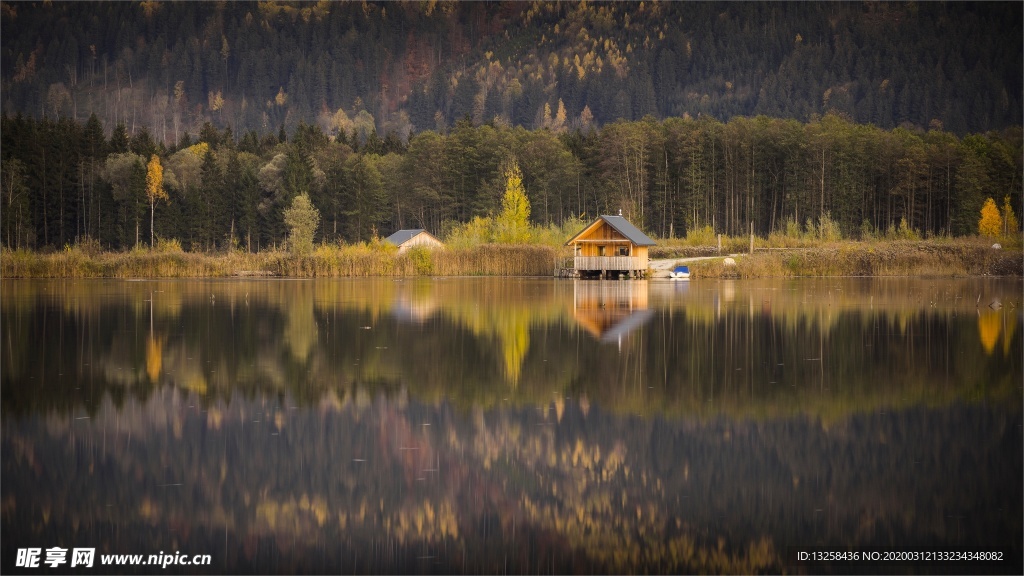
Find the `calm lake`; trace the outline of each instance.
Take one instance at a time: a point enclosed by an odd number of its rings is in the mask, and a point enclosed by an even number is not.
[[[1020,573],[1024,518],[1022,402],[1024,327],[1021,279],[814,279],[755,281],[589,281],[501,278],[391,280],[2,281],[2,316],[2,572],[46,573],[51,567],[17,568],[18,549],[35,548],[96,548],[96,568],[58,566],[53,572],[244,573],[416,573],[941,572]],[[797,563],[795,546],[888,550],[1000,550],[1002,562]],[[101,554],[210,554],[210,566],[101,566]]]

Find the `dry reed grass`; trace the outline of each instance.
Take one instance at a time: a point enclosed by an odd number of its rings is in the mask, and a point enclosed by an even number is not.
[[[250,276],[325,277],[382,277],[484,275],[509,276],[552,276],[559,251],[554,247],[538,245],[504,245],[488,244],[466,248],[435,250],[415,249],[399,254],[393,246],[372,243],[353,245],[321,245],[309,254],[297,255],[282,251],[209,253],[140,250],[91,254],[74,247],[50,254],[7,250],[0,251],[0,276],[7,278],[157,278]]]
[[[755,254],[736,258],[736,266],[725,266],[721,260],[695,262],[690,265],[692,278],[757,278],[803,276],[1002,276],[1024,276],[1024,258],[1019,250],[995,250],[986,240],[972,239],[953,240],[873,242],[869,243],[857,242],[838,243],[815,247],[787,250],[755,250]]]
[[[168,278],[250,276],[323,277],[386,277],[482,275],[493,276],[551,276],[562,261],[572,256],[568,248],[546,244],[511,245],[489,244],[433,250],[416,248],[400,254],[394,246],[378,241],[369,243],[320,245],[304,256],[274,249],[261,252],[189,253],[169,243],[156,250],[138,249],[127,252],[102,252],[78,245],[53,254],[0,249],[0,276],[7,278]],[[720,259],[691,263],[693,278],[754,278],[804,276],[930,276],[1023,275],[1024,261],[1020,246],[999,250],[992,249],[990,238],[936,238],[923,241],[817,242],[789,237],[755,238],[755,254],[738,257],[735,266],[726,267]],[[716,246],[689,245],[687,240],[667,240],[650,249],[651,258],[676,258],[719,254]],[[723,254],[748,252],[749,237],[723,237]],[[711,236],[692,239],[704,243]]]

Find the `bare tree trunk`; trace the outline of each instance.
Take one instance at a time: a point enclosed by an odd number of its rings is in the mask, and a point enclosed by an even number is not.
[[[43,195],[43,217],[44,239],[44,244],[49,244],[47,209],[48,202],[46,184],[46,176],[47,172],[46,167],[46,155],[45,150],[42,155],[43,163],[43,172],[41,180]]]
[[[824,214],[824,204],[825,192],[824,194],[825,186],[825,151],[823,146],[821,154],[821,161],[820,184],[820,206],[819,217]]]

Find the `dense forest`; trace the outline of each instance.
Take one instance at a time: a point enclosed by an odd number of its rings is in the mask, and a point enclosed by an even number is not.
[[[2,145],[2,242],[7,247],[54,248],[88,240],[105,248],[127,249],[155,238],[176,239],[190,250],[241,248],[255,250],[281,244],[288,237],[283,214],[297,195],[307,192],[322,218],[316,241],[363,242],[401,228],[425,228],[442,237],[456,225],[500,211],[505,169],[512,160],[520,166],[534,224],[547,225],[619,211],[658,238],[680,237],[699,229],[734,234],[801,230],[828,215],[846,237],[865,238],[896,228],[924,236],[977,233],[980,209],[989,197],[1021,214],[1022,134],[1020,127],[959,137],[944,131],[887,130],[853,123],[832,114],[808,123],[764,117],[737,117],[724,124],[712,118],[620,121],[597,128],[562,132],[459,121],[449,130],[418,132],[405,141],[394,135],[325,134],[318,125],[301,123],[289,134],[284,128],[264,135],[251,130],[240,136],[206,123],[194,137],[185,131],[178,142],[166,146],[142,126],[132,133],[121,123],[109,135],[95,114],[82,124],[66,117],[39,120],[21,115],[0,118]],[[146,181],[156,158],[163,197],[151,193]]]
[[[131,134],[144,125],[162,142],[177,142],[184,131],[196,132],[205,120],[244,133],[317,122],[328,133],[339,130],[394,132],[403,139],[413,132],[451,128],[459,119],[532,128],[569,128],[644,118],[767,116],[809,121],[828,112],[881,127],[941,127],[958,135],[1005,128],[1022,122],[1022,5],[1012,2],[715,3],[431,2],[392,3],[112,2],[3,3],[1,62],[5,112],[85,120],[94,111],[108,128],[124,122]]]
[[[416,226],[440,235],[500,208],[504,169],[514,161],[521,167],[535,225],[557,224],[619,210],[657,238],[681,237],[699,229],[734,235],[799,230],[829,217],[846,237],[864,238],[895,229],[922,235],[975,233],[985,198],[1022,213],[1022,55],[1010,38],[1021,38],[1022,8],[1014,3],[841,4],[837,3],[316,3],[2,3],[2,244],[43,250],[78,243],[123,250],[158,239],[174,239],[190,250],[279,247],[287,238],[283,212],[297,195],[307,192],[322,218],[316,242],[360,242]]]

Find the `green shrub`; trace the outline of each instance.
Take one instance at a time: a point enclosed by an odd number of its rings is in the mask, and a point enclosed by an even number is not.
[[[712,226],[707,225],[699,228],[696,227],[688,229],[686,235],[686,242],[691,245],[717,245],[716,235]]]
[[[905,217],[903,217],[900,222],[898,228],[891,224],[886,234],[887,239],[892,240],[900,240],[919,241],[921,238],[920,233],[916,230],[910,227]]]
[[[871,222],[867,219],[863,219],[860,228],[860,239],[866,241],[870,241],[876,239],[876,232]]]
[[[175,238],[167,239],[161,238],[157,238],[155,249],[156,253],[183,253],[184,251],[179,240]]]
[[[842,240],[842,233],[838,222],[832,219],[829,212],[826,212],[819,217],[819,222],[817,228],[817,235],[820,240],[828,242],[837,242]]]
[[[790,217],[786,219],[785,228],[785,237],[792,239],[799,239],[802,237],[802,233],[800,225],[795,218]]]
[[[413,265],[416,274],[427,276],[433,274],[433,259],[431,250],[421,246],[416,246],[408,250],[407,254]]]

